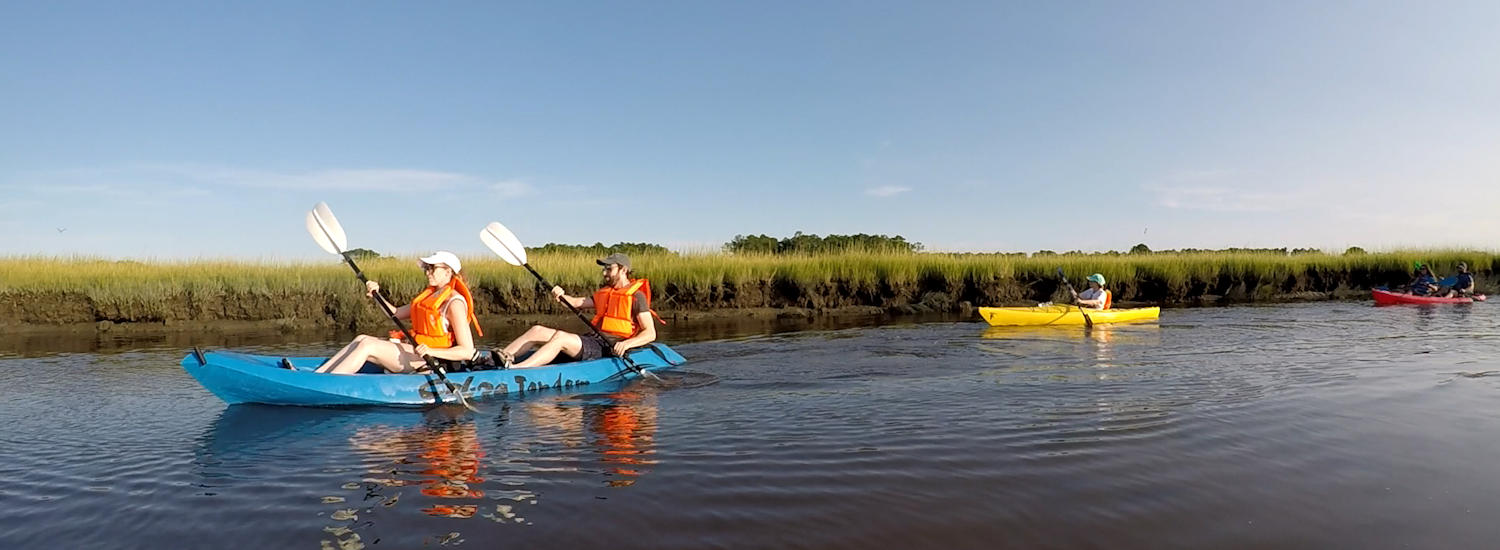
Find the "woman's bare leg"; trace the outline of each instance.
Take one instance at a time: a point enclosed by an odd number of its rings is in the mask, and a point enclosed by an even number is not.
[[[325,373],[342,364],[348,361],[351,355],[359,349],[366,335],[358,335],[348,344],[335,353],[314,371],[318,373]]]
[[[372,362],[391,372],[411,372],[415,367],[425,364],[414,353],[411,346],[403,343],[399,344],[373,336],[360,335],[327,363],[320,367],[317,372],[340,374],[353,374],[359,372],[366,362]]]

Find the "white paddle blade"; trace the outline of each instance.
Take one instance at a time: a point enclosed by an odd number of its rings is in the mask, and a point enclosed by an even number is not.
[[[308,214],[306,220],[307,229],[317,244],[329,254],[340,254],[347,249],[347,239],[343,230],[326,203],[320,202]]]
[[[519,266],[525,264],[527,260],[525,248],[519,241],[514,234],[498,222],[491,222],[480,233],[480,239],[490,250],[512,265]]]

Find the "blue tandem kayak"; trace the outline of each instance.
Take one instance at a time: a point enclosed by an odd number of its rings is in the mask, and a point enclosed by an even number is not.
[[[211,351],[200,354],[191,352],[180,362],[184,369],[209,391],[229,404],[250,403],[302,406],[386,406],[419,407],[456,401],[435,375],[364,373],[348,375],[325,374],[312,372],[327,358],[315,357],[287,358],[295,370],[281,367],[282,357],[247,354],[229,351]],[[447,376],[469,400],[518,395],[541,390],[582,390],[593,384],[628,381],[639,376],[619,358],[607,357],[589,361],[566,363],[534,368],[449,372]],[[627,356],[639,367],[653,372],[672,368],[685,362],[684,358],[665,345],[656,343],[628,351]]]

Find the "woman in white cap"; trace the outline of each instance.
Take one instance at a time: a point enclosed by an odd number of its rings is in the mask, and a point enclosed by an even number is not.
[[[359,372],[366,362],[374,363],[393,373],[410,373],[426,366],[423,357],[454,361],[469,361],[475,356],[474,335],[483,336],[473,312],[473,298],[461,274],[461,262],[452,252],[440,251],[419,260],[425,272],[428,286],[410,304],[398,307],[386,302],[398,319],[411,319],[411,334],[417,341],[413,343],[402,341],[403,335],[398,331],[393,331],[389,340],[361,334],[318,369],[317,373],[352,374]],[[366,294],[383,301],[377,281],[368,281]]]
[[[1106,310],[1112,306],[1112,295],[1110,291],[1104,288],[1105,279],[1102,274],[1096,273],[1087,277],[1089,288],[1081,292],[1074,291],[1074,297],[1077,304],[1095,309]]]

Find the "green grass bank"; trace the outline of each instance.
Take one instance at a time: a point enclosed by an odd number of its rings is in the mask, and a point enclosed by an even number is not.
[[[1468,262],[1483,292],[1495,292],[1500,253],[1478,251],[1428,250],[1344,255],[1313,254],[1203,253],[1021,255],[920,253],[792,255],[643,255],[633,258],[638,274],[651,279],[658,309],[666,313],[742,308],[797,308],[820,312],[856,306],[881,308],[892,312],[957,311],[979,305],[1025,305],[1064,298],[1055,273],[1060,266],[1076,284],[1095,271],[1107,277],[1118,301],[1166,305],[1366,298],[1371,287],[1406,283],[1414,261],[1430,263],[1441,277],[1452,274],[1458,261]],[[0,258],[0,325],[59,325],[83,323],[163,323],[229,321],[276,321],[357,328],[384,325],[347,267],[338,262],[126,261],[33,257]],[[511,315],[559,312],[528,272],[490,257],[465,257],[464,264],[481,315]],[[561,253],[532,255],[530,264],[553,281],[578,295],[598,284],[599,270],[589,255]],[[360,262],[369,277],[380,281],[395,302],[409,300],[426,283],[413,259],[379,259]]]

